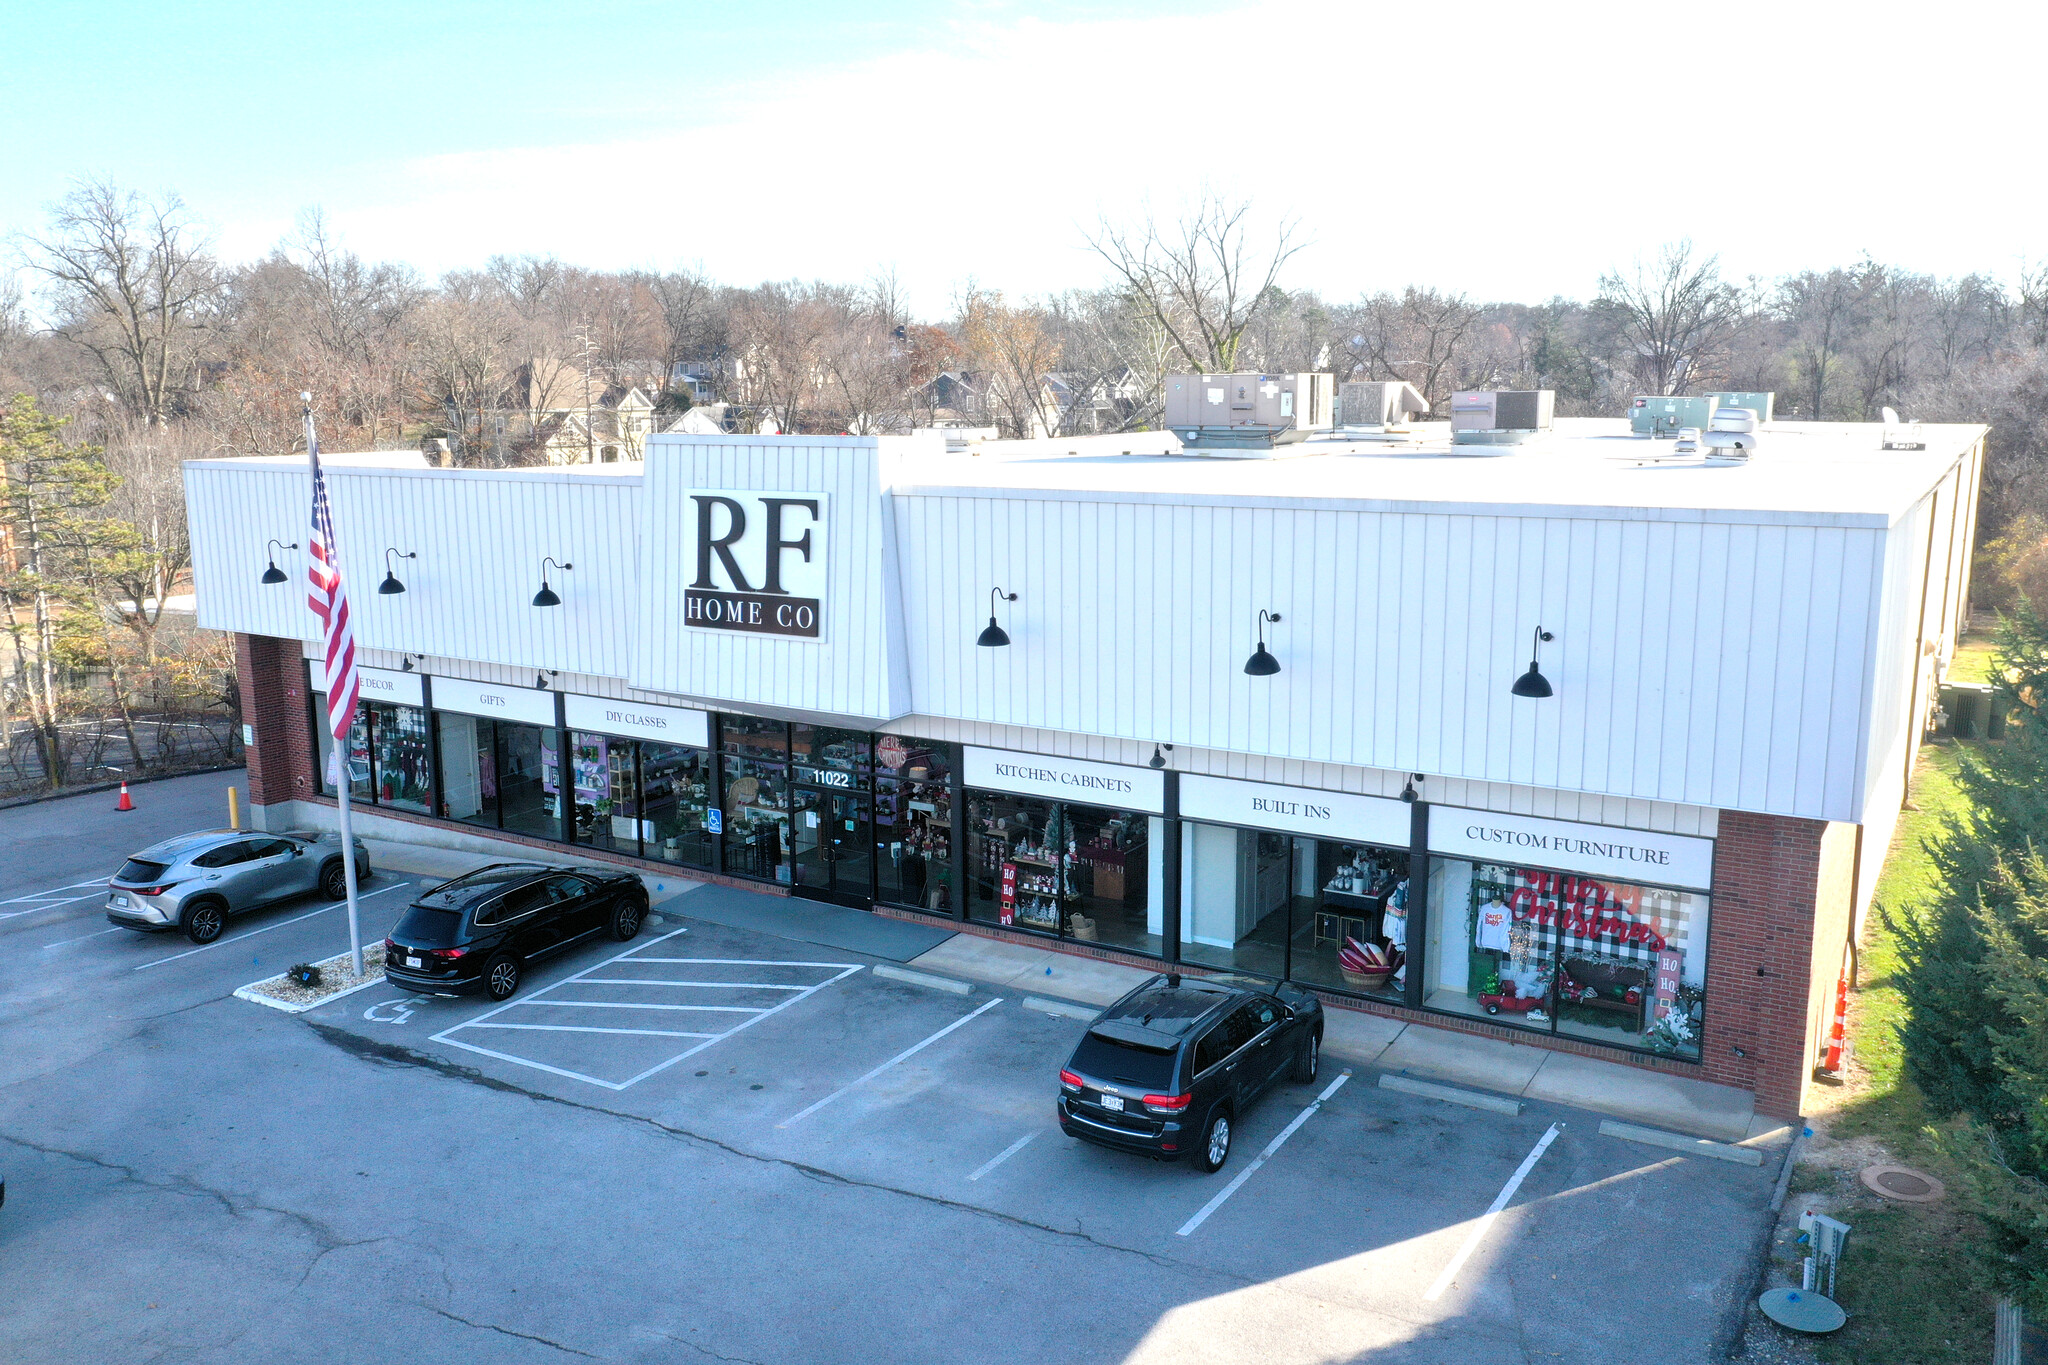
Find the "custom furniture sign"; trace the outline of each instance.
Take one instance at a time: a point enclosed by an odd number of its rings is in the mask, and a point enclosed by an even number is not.
[[[1186,774],[1180,778],[1179,814],[1185,819],[1303,834],[1339,841],[1367,842],[1399,849],[1410,846],[1412,807],[1395,799]]]
[[[1060,757],[966,747],[963,765],[965,786],[1115,809],[1160,814],[1164,811],[1164,773],[1155,770]]]
[[[1430,852],[1478,860],[1591,873],[1623,883],[1640,883],[1700,890],[1711,889],[1714,845],[1711,839],[1433,805],[1429,818]]]
[[[572,694],[564,696],[566,724],[573,730],[645,739],[680,746],[709,748],[708,712]]]
[[[693,629],[732,631],[815,640],[822,639],[827,583],[826,539],[828,498],[824,493],[747,490],[692,489],[686,493],[686,538],[692,575],[684,594],[684,626]]]
[[[489,717],[551,728],[555,723],[555,692],[451,678],[436,677],[433,682],[433,697],[435,709]]]

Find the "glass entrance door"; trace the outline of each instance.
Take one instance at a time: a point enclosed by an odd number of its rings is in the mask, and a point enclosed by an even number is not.
[[[872,903],[874,856],[871,797],[866,793],[798,788],[795,796],[795,890],[798,895],[864,908]]]

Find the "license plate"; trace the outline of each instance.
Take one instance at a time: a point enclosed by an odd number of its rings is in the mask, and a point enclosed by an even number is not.
[[[132,904],[129,898],[124,895],[116,895],[111,898],[111,903],[118,906],[128,906]]]
[[[407,955],[404,960],[406,967],[413,969],[418,969],[422,967],[422,959],[416,956]]]
[[[1100,1104],[1106,1110],[1114,1112],[1122,1112],[1125,1108],[1125,1102],[1122,1097],[1111,1094],[1103,1094],[1100,1098]]]

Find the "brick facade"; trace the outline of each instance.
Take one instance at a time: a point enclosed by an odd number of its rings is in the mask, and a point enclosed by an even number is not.
[[[301,646],[297,641],[241,634],[235,636],[243,719],[255,736],[247,752],[249,799],[253,809],[316,796],[311,779],[315,769],[315,751],[307,712],[307,674]]]

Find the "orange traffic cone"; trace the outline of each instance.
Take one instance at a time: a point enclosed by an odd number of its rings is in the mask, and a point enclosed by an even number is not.
[[[1822,1070],[1831,1075],[1839,1075],[1842,1071],[1847,997],[1847,974],[1845,970],[1838,979],[1837,1000]]]
[[[130,796],[127,783],[124,779],[121,784],[118,803],[116,807],[116,811],[131,811],[135,809],[134,805]]]

